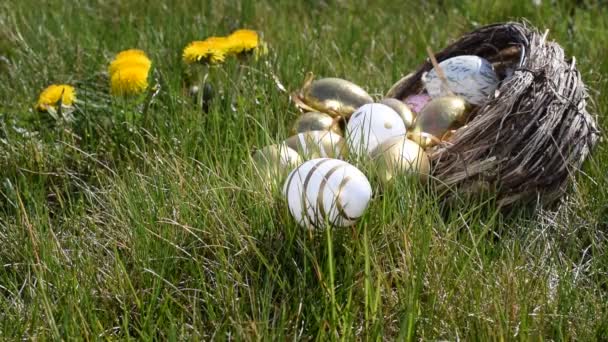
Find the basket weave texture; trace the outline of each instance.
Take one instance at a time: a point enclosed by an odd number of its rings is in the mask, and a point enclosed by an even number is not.
[[[526,24],[510,22],[482,27],[465,35],[435,55],[438,62],[459,55],[477,55],[496,63],[506,64],[511,71],[499,86],[496,96],[475,111],[467,124],[457,130],[450,140],[429,151],[433,166],[432,173],[441,189],[457,189],[471,193],[489,190],[496,191],[499,204],[504,206],[533,201],[542,204],[552,204],[564,194],[570,180],[591,152],[599,137],[599,133],[595,119],[587,110],[588,93],[575,66],[575,58],[567,59],[562,48],[555,42],[547,40],[547,33],[543,34]],[[412,75],[397,83],[386,96],[403,99],[410,95],[420,93],[423,88],[421,76],[433,67],[428,58]],[[513,57],[504,52],[518,51]]]

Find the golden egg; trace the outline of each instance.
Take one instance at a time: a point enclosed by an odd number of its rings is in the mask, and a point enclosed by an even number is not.
[[[281,182],[286,175],[293,169],[300,165],[302,162],[300,155],[286,144],[282,143],[267,146],[255,152],[252,157],[253,165],[254,169],[260,178],[267,183],[274,182]]]
[[[300,116],[296,121],[293,128],[293,133],[301,133],[311,131],[329,131],[333,132],[342,136],[343,135],[339,120],[330,116],[330,115],[318,112],[307,112]]]
[[[404,137],[396,137],[380,145],[373,151],[372,156],[376,164],[378,175],[381,182],[385,183],[389,182],[392,178],[408,174],[419,176],[422,182],[426,182],[430,172],[430,162],[427,155],[420,145]]]
[[[316,158],[328,157],[329,158],[342,158],[346,156],[347,152],[347,147],[344,137],[330,131],[310,131],[308,132],[300,133],[288,138],[285,142],[287,146],[296,151],[306,160]]]
[[[397,112],[404,122],[406,127],[406,129],[410,129],[413,125],[414,121],[414,114],[412,111],[404,102],[394,98],[385,98],[380,101],[380,103],[384,104],[390,107]]]
[[[408,133],[407,134],[407,138],[419,145],[421,147],[425,149],[431,147],[432,147],[440,143],[441,141],[440,139],[428,133],[422,132],[413,131]]]
[[[455,129],[463,125],[467,121],[469,107],[463,98],[455,96],[447,96],[431,100],[422,110],[417,117],[412,131],[408,135],[409,138],[420,144],[424,148],[436,145],[448,131]]]
[[[367,92],[357,85],[349,81],[338,78],[324,78],[317,80],[313,80],[314,76],[310,73],[301,90],[292,96],[298,107],[308,111],[317,111],[328,114],[334,117],[339,116],[348,118],[356,109],[365,104],[374,102],[372,98]]]

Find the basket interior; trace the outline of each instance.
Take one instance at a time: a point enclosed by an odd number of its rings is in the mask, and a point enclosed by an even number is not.
[[[461,55],[476,55],[486,59],[492,63],[501,81],[510,76],[514,70],[524,65],[527,56],[528,38],[529,31],[519,24],[514,23],[507,25],[492,25],[468,34],[436,54],[435,57],[439,63],[449,58]],[[424,86],[421,80],[424,73],[429,71],[434,67],[428,57],[417,70],[401,79],[391,87],[386,96],[402,100],[411,95],[419,94],[424,91]]]

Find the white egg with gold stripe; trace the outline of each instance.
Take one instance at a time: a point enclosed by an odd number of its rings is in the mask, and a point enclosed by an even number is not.
[[[372,196],[371,186],[366,176],[358,169],[345,161],[328,158],[316,158],[303,163],[289,174],[283,188],[283,192],[291,214],[300,225],[309,228],[322,228],[327,223],[333,226],[342,227],[353,225],[364,213]]]
[[[355,111],[351,117],[346,127],[347,143],[351,154],[358,156],[362,156],[370,154],[377,146],[392,138],[406,135],[406,129],[404,121],[396,111],[387,105],[379,103],[370,103],[362,106]]]
[[[289,147],[296,151],[305,159],[309,159],[322,157],[337,158],[343,158],[346,154],[347,150],[344,138],[334,132],[328,131],[322,131],[311,131],[300,133],[288,138],[285,142]]]

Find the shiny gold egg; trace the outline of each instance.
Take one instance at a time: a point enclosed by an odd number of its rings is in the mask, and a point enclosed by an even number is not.
[[[317,111],[328,114],[334,117],[339,116],[348,118],[356,109],[365,104],[374,102],[372,98],[367,92],[357,85],[349,81],[338,78],[324,78],[315,80],[313,75],[309,74],[305,83],[301,90],[292,96],[293,99],[297,106],[308,111]]]
[[[333,132],[342,136],[343,134],[340,124],[339,120],[336,118],[332,118],[330,115],[318,112],[307,112],[300,116],[296,121],[293,128],[293,133],[301,133],[311,131],[329,131]]]
[[[412,111],[404,102],[394,98],[385,98],[380,101],[380,103],[384,104],[390,107],[397,112],[404,122],[406,127],[406,129],[410,129],[413,125],[415,117]]]
[[[373,151],[372,156],[377,168],[379,178],[382,183],[386,183],[395,177],[408,174],[419,175],[421,182],[426,182],[430,173],[430,162],[428,156],[420,145],[404,137],[395,137],[380,145]]]
[[[347,147],[345,139],[341,136],[330,131],[309,131],[307,132],[297,134],[285,140],[286,145],[299,153],[305,160],[316,158],[334,158],[339,159],[345,157],[347,153]]]
[[[469,108],[466,102],[463,98],[455,96],[446,96],[431,100],[422,110],[416,118],[412,132],[408,133],[408,137],[418,143],[424,148],[436,145],[448,131],[455,129],[463,125],[466,121],[468,117]]]
[[[276,182],[277,184],[282,181],[285,176],[293,169],[298,166],[303,162],[302,159],[298,153],[284,143],[267,146],[255,152],[252,156],[253,168],[260,178],[267,184]]]
[[[407,133],[407,138],[414,142],[424,149],[435,146],[441,142],[441,139],[438,138],[428,133],[415,131],[412,131]]]

